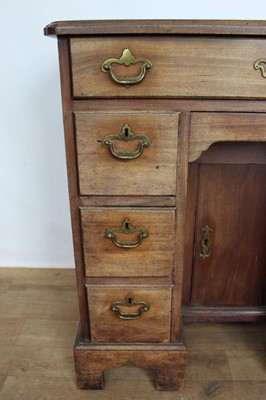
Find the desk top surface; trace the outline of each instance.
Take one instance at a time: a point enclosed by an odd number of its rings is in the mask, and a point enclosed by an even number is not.
[[[101,35],[121,35],[125,34],[146,35],[197,35],[227,35],[266,36],[266,21],[236,20],[90,20],[82,20],[80,21],[59,21],[51,23],[44,28],[44,34],[47,36],[66,36]]]

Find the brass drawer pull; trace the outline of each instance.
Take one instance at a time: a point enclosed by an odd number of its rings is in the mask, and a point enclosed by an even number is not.
[[[143,80],[146,74],[146,71],[150,71],[152,68],[152,64],[150,60],[146,58],[142,57],[135,58],[127,47],[123,52],[121,58],[111,58],[104,61],[102,65],[102,72],[108,72],[114,82],[128,86],[139,83]],[[124,77],[120,76],[120,77],[115,74],[112,64],[124,65],[127,67],[132,64],[136,64],[138,63],[142,63],[141,69],[139,74],[135,76]]]
[[[259,59],[255,61],[254,65],[254,69],[256,70],[260,70],[261,72],[262,77],[266,78],[266,68],[265,70],[266,59]]]
[[[110,309],[115,312],[115,313],[120,319],[127,320],[135,320],[139,318],[143,313],[149,311],[150,307],[150,306],[147,302],[139,301],[141,302],[136,302],[133,297],[134,296],[128,295],[124,301],[125,302],[115,302],[111,304]],[[140,306],[138,311],[137,312],[127,313],[121,311],[119,307],[119,306],[126,307]]]
[[[105,235],[108,239],[109,237],[115,245],[121,248],[128,249],[136,248],[137,247],[141,244],[143,239],[149,237],[149,231],[141,227],[133,227],[130,222],[129,219],[125,219],[123,222],[122,226],[119,228],[111,228],[107,230]],[[117,233],[128,234],[135,233],[137,232],[139,233],[138,238],[134,241],[127,241],[121,242],[117,239],[116,235]]]
[[[203,237],[200,243],[201,247],[201,249],[199,255],[203,260],[207,258],[211,255],[210,251],[209,251],[212,244],[212,242],[210,238],[210,232],[212,232],[214,230],[207,225],[203,228],[202,227]]]
[[[105,136],[102,141],[102,144],[109,149],[112,155],[117,158],[123,160],[131,160],[139,157],[142,153],[145,147],[150,147],[151,143],[151,139],[147,136],[142,134],[134,134],[131,130],[130,126],[128,124],[124,124],[120,133],[116,135],[114,134],[110,134]],[[122,152],[115,149],[113,141],[117,141],[116,140],[125,142],[139,140],[136,150],[130,152],[126,151]]]

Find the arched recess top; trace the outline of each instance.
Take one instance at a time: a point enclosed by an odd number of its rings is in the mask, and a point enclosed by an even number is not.
[[[230,113],[222,112],[218,113],[214,112],[198,113],[192,113],[191,122],[189,156],[189,163],[197,160],[201,155],[205,151],[214,143],[227,141],[228,142],[244,141],[249,142],[266,142],[266,113]]]

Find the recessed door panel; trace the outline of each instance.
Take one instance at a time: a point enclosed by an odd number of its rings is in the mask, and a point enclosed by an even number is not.
[[[194,264],[192,282],[192,291],[191,300],[192,304],[207,305],[239,305],[253,306],[262,304],[263,288],[265,279],[266,263],[266,166],[253,164],[245,165],[220,165],[200,164],[199,169],[199,176],[195,242]]]

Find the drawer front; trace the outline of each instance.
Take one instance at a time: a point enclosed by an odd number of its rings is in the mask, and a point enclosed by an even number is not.
[[[95,342],[162,342],[169,341],[170,337],[170,321],[171,299],[171,287],[141,287],[123,286],[119,287],[97,286],[93,286],[87,285],[87,289],[91,332],[91,340]]]
[[[194,161],[199,158],[203,151],[207,150],[211,144],[218,142],[239,142],[243,141],[264,142],[266,141],[266,113],[228,113],[206,112],[204,113],[196,112],[191,115],[190,143],[189,150],[189,161]]]
[[[143,210],[95,210],[81,209],[82,230],[86,275],[93,277],[112,277],[169,276],[169,281],[171,275],[174,263],[174,257],[175,235],[174,231],[175,221],[175,211],[170,209],[158,211],[142,209]]]
[[[107,113],[77,112],[75,115],[80,191],[82,195],[128,195],[132,196],[147,195],[174,195],[176,191],[176,178],[178,143],[178,122],[179,114],[175,112],[169,113],[150,113],[146,112],[130,113]]]
[[[265,98],[266,80],[262,77],[260,69],[255,70],[254,63],[258,60],[266,58],[266,41],[262,39],[217,38],[205,37],[194,38],[182,36],[146,37],[74,38],[70,40],[72,68],[73,94],[75,98],[88,97],[181,97]],[[127,55],[121,58],[123,51],[127,48],[131,53],[131,58]],[[107,59],[112,68],[104,72],[104,66]],[[145,69],[145,65],[151,65],[151,69]],[[140,79],[137,84],[131,82]]]

